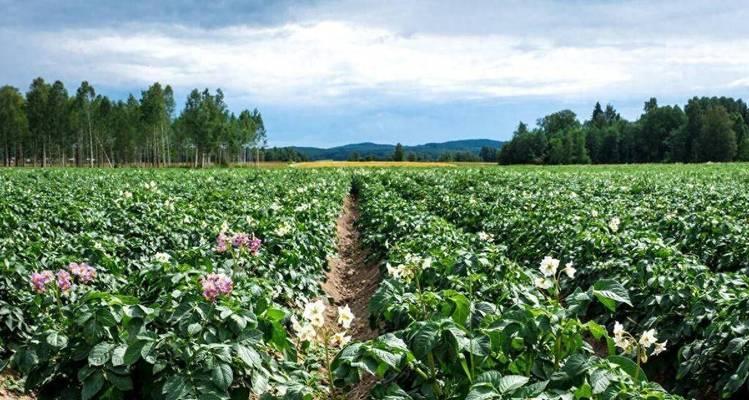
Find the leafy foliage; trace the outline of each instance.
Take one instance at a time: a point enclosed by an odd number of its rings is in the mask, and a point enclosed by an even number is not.
[[[84,399],[137,397],[159,399],[212,398],[225,400],[238,393],[299,398],[313,395],[316,370],[297,361],[296,351],[287,332],[289,316],[297,312],[304,300],[318,295],[328,256],[334,250],[335,220],[350,186],[347,175],[333,171],[317,173],[313,182],[306,173],[291,171],[57,171],[17,171],[4,172],[0,178],[2,226],[0,278],[0,328],[4,358],[10,358],[10,366],[25,377],[26,389],[39,390],[40,396],[61,396],[77,392]],[[79,284],[66,292],[52,284],[42,293],[33,290],[28,278],[33,271],[58,268],[84,260],[96,268],[96,278],[89,284]],[[216,235],[222,231],[251,232],[263,241],[258,254],[243,251],[217,252]],[[210,299],[202,292],[200,279],[210,272],[220,272],[234,279],[231,294]],[[57,388],[68,388],[62,395]]]
[[[576,279],[561,282],[570,312],[603,323],[611,323],[614,319],[627,320],[640,331],[653,328],[674,350],[655,358],[646,366],[651,373],[661,375],[678,370],[671,380],[672,389],[693,395],[707,391],[729,396],[747,391],[744,337],[746,316],[742,300],[747,296],[749,285],[746,275],[749,244],[744,233],[747,207],[746,170],[726,165],[705,167],[570,169],[532,171],[527,169],[439,171],[414,171],[376,175],[379,183],[404,199],[403,203],[425,211],[433,219],[441,217],[466,231],[491,235],[493,242],[502,244],[508,258],[531,266],[548,254],[579,265]],[[625,292],[633,307],[622,307]],[[605,287],[612,283],[622,286],[614,290]]]

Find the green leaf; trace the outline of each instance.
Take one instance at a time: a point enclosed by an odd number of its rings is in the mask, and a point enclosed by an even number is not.
[[[647,378],[644,372],[634,361],[628,358],[621,356],[615,355],[607,356],[607,360],[617,365],[624,371],[632,377],[636,382],[647,381]]]
[[[632,307],[628,292],[621,284],[613,280],[606,279],[596,282],[593,286],[593,294],[605,307],[611,311],[615,311],[618,303],[624,303]]]
[[[88,400],[94,397],[102,388],[104,384],[104,378],[100,370],[96,372],[87,377],[83,382],[83,385],[81,393],[81,400]]]
[[[223,390],[227,390],[231,386],[233,379],[233,373],[229,364],[219,363],[211,369],[211,378],[214,385]]]
[[[146,342],[142,341],[138,341],[134,343],[129,345],[128,345],[125,352],[123,356],[123,363],[126,365],[131,365],[135,363],[141,356],[141,351]]]
[[[607,331],[605,327],[591,320],[584,325],[592,335],[594,339],[599,340],[607,335]]]
[[[487,371],[480,374],[475,380],[476,383],[490,383],[494,388],[498,387],[502,378],[501,373],[498,371],[490,370],[492,371]]]
[[[394,369],[399,370],[399,364],[402,358],[398,355],[386,350],[377,348],[372,348],[367,350],[367,353],[374,357],[377,361],[385,364]]]
[[[483,400],[495,398],[501,398],[500,394],[496,392],[492,386],[486,383],[479,383],[475,385],[474,384],[464,400]]]
[[[582,354],[576,353],[569,357],[566,361],[563,367],[563,371],[571,378],[574,378],[582,374],[587,371],[590,367],[590,359],[586,356]]]
[[[107,380],[112,383],[113,386],[122,391],[129,391],[133,389],[133,384],[132,380],[130,376],[123,376],[112,373],[107,374]]]
[[[46,338],[47,343],[51,346],[59,349],[63,348],[67,346],[68,340],[66,336],[57,332],[51,332]]]
[[[111,360],[113,366],[121,366],[125,364],[124,357],[127,349],[127,345],[120,345],[113,349],[112,353]]]
[[[116,325],[117,321],[115,316],[109,308],[103,308],[96,311],[96,319],[98,323],[106,327],[110,327]]]
[[[282,310],[275,308],[269,308],[263,314],[266,319],[273,321],[281,321],[286,317],[286,313]]]
[[[469,339],[468,346],[468,351],[477,356],[482,357],[488,356],[491,352],[491,343],[489,337],[485,336],[480,336]]]
[[[266,373],[263,369],[257,369],[253,371],[251,378],[251,386],[253,393],[258,394],[262,394],[268,390],[268,377]]]
[[[608,388],[611,383],[611,376],[608,371],[597,368],[598,369],[594,369],[590,375],[590,381],[592,386],[592,390],[593,394],[599,394],[604,392]]]
[[[434,347],[438,340],[438,326],[433,322],[427,322],[418,327],[412,338],[412,347],[414,355],[418,358],[424,358]]]
[[[722,390],[723,397],[726,398],[731,397],[736,391],[740,390],[742,386],[746,383],[749,378],[749,356],[747,356],[739,366],[735,372],[730,376],[729,381],[725,385]]]
[[[151,364],[155,364],[157,360],[155,355],[153,351],[154,343],[155,342],[145,342],[141,348],[140,350],[140,354],[143,359],[147,362]]]
[[[453,290],[445,291],[445,296],[453,303],[454,307],[451,317],[455,323],[461,326],[465,326],[467,320],[470,314],[470,308],[471,304],[469,299],[464,295]]]
[[[202,330],[202,326],[198,323],[193,323],[188,326],[187,331],[190,336],[193,336],[200,332]]]
[[[575,395],[575,399],[589,399],[593,397],[593,394],[591,386],[586,382],[578,388],[577,389],[574,394]]]
[[[110,343],[102,342],[93,347],[89,353],[88,357],[88,361],[90,365],[97,366],[101,366],[107,363],[110,359],[111,352],[114,346],[114,345]]]
[[[239,344],[235,344],[233,347],[235,352],[237,356],[241,360],[249,367],[254,368],[258,368],[262,367],[262,360],[260,354],[253,348]]]
[[[509,375],[501,378],[499,384],[497,388],[500,393],[509,393],[522,387],[529,381],[528,377],[517,375]]]
[[[173,375],[168,377],[162,389],[162,393],[165,397],[165,400],[180,400],[185,398],[190,391],[187,383],[184,377],[180,375]]]

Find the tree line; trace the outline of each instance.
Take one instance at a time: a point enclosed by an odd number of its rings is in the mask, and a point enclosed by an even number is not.
[[[390,156],[378,157],[370,154],[362,155],[358,152],[354,151],[348,156],[348,161],[396,161],[401,162],[405,161],[412,162],[426,162],[430,161],[449,162],[493,162],[497,161],[498,149],[487,146],[483,146],[478,154],[470,151],[444,151],[435,156],[433,153],[423,152],[406,151],[404,147],[401,143],[397,143],[394,148],[393,152]]]
[[[656,99],[652,98],[644,104],[643,113],[638,120],[631,122],[622,118],[611,104],[603,108],[597,102],[589,120],[581,123],[573,111],[563,110],[538,119],[535,128],[531,129],[521,121],[511,141],[502,146],[497,156],[499,162],[503,164],[575,164],[596,163],[709,162],[749,161],[749,110],[743,100],[724,97],[693,97],[683,109],[678,106],[659,106]]]
[[[176,116],[174,93],[170,86],[154,83],[137,98],[131,94],[126,100],[113,100],[96,92],[93,86],[84,80],[71,96],[61,81],[48,83],[41,77],[34,80],[25,93],[12,86],[3,86],[0,90],[0,158],[3,166],[114,166],[131,165],[154,166],[181,165],[204,166],[211,164],[246,163],[262,159],[267,136],[262,117],[258,110],[243,110],[237,115],[228,111],[221,88],[212,93],[209,89],[191,91],[181,112]]]

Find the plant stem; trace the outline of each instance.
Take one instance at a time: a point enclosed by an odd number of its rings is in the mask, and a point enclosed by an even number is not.
[[[555,365],[555,369],[559,369],[560,359],[561,343],[561,339],[560,336],[557,336],[555,342],[554,353]]]
[[[336,398],[336,391],[333,380],[333,375],[332,368],[329,351],[329,336],[327,330],[323,333],[324,341],[324,351],[328,376],[331,398],[334,399]]]
[[[430,351],[427,356],[428,365],[430,369],[430,378],[432,381],[432,389],[435,394],[439,396],[440,392],[439,387],[437,383],[437,379],[436,364],[432,352]]]
[[[418,274],[416,274],[415,278],[418,296],[421,304],[423,314],[422,317],[425,318],[427,317],[427,311],[426,306],[422,301],[422,291]]]
[[[64,318],[63,309],[62,311],[63,305],[61,299],[61,294],[58,290],[54,290],[55,294],[54,296],[57,304],[58,306],[58,311],[60,318],[60,320],[61,324],[64,320]]]

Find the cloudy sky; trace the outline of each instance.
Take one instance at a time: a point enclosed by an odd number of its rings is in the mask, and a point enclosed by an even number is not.
[[[114,1],[0,0],[0,82],[25,89],[35,76],[63,80],[71,91],[84,79],[94,84],[98,92],[120,99],[156,81],[173,85],[181,105],[190,88],[222,88],[232,111],[256,107],[263,113],[272,145],[330,146],[363,141],[413,144],[464,138],[509,139],[519,120],[530,122],[545,114],[568,107],[587,119],[595,101],[613,104],[625,117],[636,119],[646,98],[656,96],[661,104],[683,103],[693,95],[749,96],[749,8],[744,1],[683,0],[677,1],[484,1],[459,0],[299,1]]]

